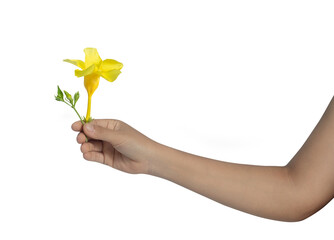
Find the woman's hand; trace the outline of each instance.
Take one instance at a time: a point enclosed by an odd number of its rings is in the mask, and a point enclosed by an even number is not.
[[[72,130],[80,132],[77,137],[77,142],[81,145],[81,149],[84,159],[101,163],[108,165],[116,169],[129,173],[148,173],[154,147],[158,143],[156,143],[122,121],[109,119],[97,119],[84,125],[79,121],[72,124]],[[89,138],[88,142],[86,142],[86,136]]]

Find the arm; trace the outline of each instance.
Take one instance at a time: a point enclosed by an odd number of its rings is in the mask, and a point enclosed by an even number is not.
[[[78,142],[82,144],[82,150],[85,159],[104,163],[120,170],[131,173],[146,173],[169,180],[225,205],[251,214],[267,218],[285,221],[297,221],[305,219],[320,209],[333,198],[334,188],[334,100],[332,100],[320,121],[304,145],[286,167],[269,167],[238,164],[219,161],[197,156],[164,146],[151,140],[124,123],[116,120],[101,120],[90,125],[86,124],[83,130],[87,136],[99,140],[84,144],[84,136],[81,132],[78,137]],[[80,123],[75,123],[73,130],[81,130]],[[109,121],[107,125],[104,121]]]
[[[262,217],[286,221],[295,221],[304,219],[316,212],[333,198],[334,188],[334,100],[332,100],[324,115],[304,145],[286,167],[268,167],[245,165],[223,162],[196,156],[178,151],[161,145],[158,148],[156,157],[152,162],[151,174],[156,176],[164,178],[176,183],[214,200],[230,207]]]
[[[159,152],[153,162],[151,169],[151,174],[171,181],[227,206],[255,215],[273,219],[286,220],[286,221],[293,220],[294,202],[294,192],[293,185],[290,178],[288,169],[284,167],[266,167],[238,164],[218,161],[189,154],[161,145],[156,149]]]

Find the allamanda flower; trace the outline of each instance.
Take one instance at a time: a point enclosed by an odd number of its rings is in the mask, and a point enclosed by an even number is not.
[[[94,92],[97,88],[99,84],[100,77],[102,77],[108,81],[111,82],[115,81],[118,76],[121,72],[120,70],[123,66],[123,64],[115,60],[111,59],[106,59],[102,61],[97,51],[97,49],[93,48],[84,48],[85,56],[85,62],[78,60],[66,59],[63,61],[76,65],[83,70],[75,69],[75,76],[80,77],[84,77],[84,85],[87,91],[88,95],[88,101],[86,119],[86,123],[92,118],[90,117],[91,111],[91,99]]]

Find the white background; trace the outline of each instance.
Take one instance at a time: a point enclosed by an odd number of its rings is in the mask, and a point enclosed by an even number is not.
[[[0,5],[1,46],[0,57],[1,68],[0,91],[1,108],[0,207],[0,239],[224,239],[300,239],[306,237],[317,239],[333,239],[334,204],[330,203],[322,210],[307,220],[296,223],[286,223],[259,218],[228,208],[165,180],[145,175],[129,175],[99,164],[83,160],[76,137],[69,127],[78,118],[69,107],[54,100],[57,85],[70,92],[80,91],[81,95],[77,106],[81,114],[85,115],[87,98],[82,79],[74,76],[75,66],[61,61],[66,58],[84,59],[83,48],[96,46],[102,59],[113,58],[125,64],[121,74],[112,84],[102,79],[93,97],[92,114],[93,118],[116,118],[124,121],[158,142],[196,154],[225,161],[261,165],[285,165],[300,148],[321,117],[333,95],[334,79],[334,5],[333,1],[212,1],[173,1],[124,0],[120,1],[51,1],[16,1],[2,1]]]

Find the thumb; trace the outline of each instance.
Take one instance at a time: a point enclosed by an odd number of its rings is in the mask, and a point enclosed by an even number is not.
[[[86,135],[87,136],[94,139],[99,140],[106,141],[112,143],[114,142],[116,138],[115,133],[116,131],[111,129],[100,126],[96,124],[90,123],[88,123],[84,125],[83,130]]]

